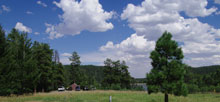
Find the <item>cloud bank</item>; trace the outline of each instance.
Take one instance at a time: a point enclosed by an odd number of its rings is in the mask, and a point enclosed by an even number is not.
[[[197,17],[204,17],[209,16],[213,14],[217,11],[216,7],[207,8],[208,1],[206,0],[144,0],[140,5],[128,4],[121,15],[121,19],[127,21],[130,28],[134,29],[136,33],[132,35],[118,44],[114,44],[112,41],[108,41],[105,45],[101,46],[98,52],[94,53],[90,53],[81,55],[83,62],[97,62],[102,63],[107,58],[111,58],[114,60],[125,60],[129,66],[129,70],[132,76],[137,77],[145,77],[146,73],[150,71],[151,67],[151,59],[149,59],[150,52],[154,49],[155,43],[157,39],[161,36],[164,31],[170,31],[173,35],[173,39],[177,41],[182,49],[184,53],[184,63],[188,64],[194,67],[210,65],[220,64],[220,40],[216,40],[220,38],[220,29],[217,29],[210,25],[209,24],[200,22]],[[180,14],[185,13],[187,17],[186,18]]]
[[[112,11],[110,12],[105,11],[102,7],[102,6],[99,2],[99,0],[82,0],[79,2],[76,0],[62,0],[59,2],[54,2],[54,3],[58,8],[62,9],[63,13],[63,14],[59,16],[61,20],[62,21],[58,24],[53,25],[51,24],[46,24],[47,30],[46,28],[46,33],[48,33],[49,34],[51,39],[57,38],[61,37],[65,35],[76,35],[81,33],[79,32],[86,30],[92,32],[103,32],[108,30],[113,29],[113,24],[107,20],[111,19],[114,13]]]

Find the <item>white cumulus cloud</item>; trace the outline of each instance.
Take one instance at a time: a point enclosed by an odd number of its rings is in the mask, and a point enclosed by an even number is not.
[[[15,30],[16,28],[17,30],[29,33],[33,32],[32,31],[32,29],[24,25],[22,24],[24,23],[18,22],[17,22],[15,26]]]
[[[132,34],[131,36],[115,45],[113,41],[109,41],[104,45],[100,47],[99,51],[91,53],[81,55],[82,62],[89,62],[102,63],[106,58],[110,58],[114,60],[125,60],[129,66],[129,70],[132,76],[137,77],[145,77],[146,73],[150,71],[151,67],[151,59],[149,58],[151,50],[154,50],[156,40],[161,36],[163,32],[167,30],[167,31],[172,33],[173,39],[180,43],[180,47],[181,47],[184,53],[184,63],[188,64],[194,67],[207,65],[211,65],[220,64],[220,41],[215,39],[220,39],[220,29],[215,28],[209,24],[200,22],[197,17],[203,17],[208,16],[216,12],[217,8],[213,7],[207,8],[208,0],[145,0],[140,5],[128,4],[121,15],[121,20],[127,20],[130,28],[135,29],[135,34]],[[190,17],[185,18],[179,14],[182,12]]]
[[[149,56],[150,52],[154,49],[155,45],[155,41],[150,41],[145,38],[143,37],[145,36],[138,36],[137,34],[133,34],[125,40],[118,44],[113,44],[113,42],[109,42],[105,45],[100,47],[100,52],[106,54],[106,56],[102,56],[102,58],[110,58],[114,60],[122,60],[126,61],[128,66],[129,66],[129,70],[132,76],[137,77],[144,77],[146,73],[147,70],[148,72],[151,68]]]
[[[113,28],[113,24],[107,21],[110,19],[111,19],[114,13],[113,11],[109,12],[105,11],[102,7],[102,6],[99,2],[99,0],[81,0],[80,2],[76,0],[62,0],[59,2],[54,2],[54,4],[58,7],[62,9],[63,13],[63,14],[59,16],[61,20],[62,21],[58,24],[52,25],[53,24],[48,24],[46,25],[47,27],[46,33],[49,33],[51,39],[56,38],[62,37],[64,35],[75,35],[80,34],[81,31],[86,30],[93,32],[103,32]]]
[[[113,59],[119,59],[124,60],[128,63],[132,76],[137,77],[145,77],[146,72],[149,72],[151,68],[151,59],[149,59],[149,53],[153,50],[155,45],[155,41],[161,36],[163,32],[167,30],[173,34],[173,39],[181,43],[180,47],[182,47],[185,56],[184,61],[185,63],[195,67],[200,66],[207,65],[220,64],[218,55],[220,51],[220,42],[215,38],[220,38],[220,29],[217,29],[210,25],[209,24],[200,22],[196,17],[203,17],[208,16],[216,12],[217,8],[213,7],[209,8],[206,8],[208,1],[206,0],[149,0],[145,0],[140,5],[128,4],[121,15],[121,20],[127,20],[130,27],[136,31],[136,34],[134,34],[130,37],[118,44],[114,44],[114,43],[110,41],[105,45],[100,47],[100,51],[110,54],[106,57],[112,56]],[[183,12],[191,18],[185,18],[179,14]]]

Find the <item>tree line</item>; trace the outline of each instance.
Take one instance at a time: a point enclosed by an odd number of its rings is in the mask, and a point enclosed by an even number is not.
[[[18,95],[26,93],[43,92],[47,92],[51,90],[57,89],[58,86],[63,84],[65,80],[64,77],[64,73],[63,66],[60,62],[56,61],[53,61],[53,56],[55,56],[54,50],[50,48],[49,44],[44,43],[40,43],[36,41],[32,42],[30,38],[28,38],[28,34],[24,32],[20,32],[16,29],[12,29],[10,33],[6,36],[4,31],[0,25],[0,95],[7,95],[16,94]]]
[[[76,83],[81,86],[95,87],[109,89],[113,89],[130,88],[131,77],[128,71],[128,67],[124,61],[112,61],[111,59],[107,59],[104,63],[105,65],[102,70],[103,74],[102,75],[103,79],[99,78],[98,79],[94,77],[95,73],[85,74],[89,72],[80,67],[81,63],[80,58],[77,52],[73,52],[71,57],[68,58],[71,62],[68,68],[64,68],[64,66],[59,61],[59,55],[57,51],[53,49],[51,49],[49,44],[45,43],[41,43],[36,41],[32,41],[28,36],[28,34],[24,32],[20,32],[16,29],[12,29],[10,33],[6,36],[5,32],[0,25],[0,96],[7,96],[13,94],[19,95],[27,93],[44,92],[48,92],[53,90],[57,90],[58,86],[65,86],[67,89],[71,84]]]
[[[215,66],[203,67],[196,69],[186,65],[185,66],[187,74],[185,75],[185,79],[184,79],[189,91],[189,93],[204,92],[220,92],[220,66]]]
[[[125,62],[126,61],[119,61],[121,60],[114,61],[108,58],[105,62],[104,60],[104,67],[99,66],[101,67],[87,66],[89,67],[85,70],[80,64],[81,64],[80,57],[77,53],[78,52],[73,52],[71,57],[69,58],[71,62],[70,66],[67,66],[66,70],[67,70],[65,75],[69,75],[69,77],[67,77],[69,81],[68,83],[70,84],[74,83],[78,84],[83,87],[82,88],[86,86],[91,88],[94,87],[101,89],[113,89],[117,90],[122,89],[130,89],[132,77],[131,77],[129,72],[128,71],[128,67]]]

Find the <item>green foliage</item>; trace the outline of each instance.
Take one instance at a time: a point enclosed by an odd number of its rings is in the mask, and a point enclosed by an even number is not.
[[[145,91],[145,89],[141,86],[136,85],[132,85],[131,88],[131,90],[138,91]]]
[[[6,44],[5,31],[3,30],[1,24],[0,27],[0,58],[2,58],[3,57],[5,52]]]
[[[81,57],[77,54],[78,53],[74,51],[72,54],[72,55],[69,59],[71,62],[71,66],[76,67],[80,66],[81,63],[80,58]]]
[[[181,95],[187,96],[187,89],[185,83],[184,85],[184,81],[185,69],[183,63],[182,65],[183,54],[182,50],[178,46],[177,42],[173,40],[172,41],[172,37],[171,33],[167,32],[164,32],[162,36],[160,37],[156,43],[156,45],[155,50],[151,52],[150,58],[152,59],[152,63],[151,63],[153,68],[152,68],[151,72],[147,74],[147,81],[148,91],[149,93],[156,92],[162,92],[166,94],[173,94],[178,96]]]
[[[69,59],[71,62],[70,72],[69,76],[70,74],[69,80],[71,81],[70,85],[71,84],[75,83],[80,85],[83,86],[88,86],[88,77],[85,75],[83,70],[79,69],[81,63],[80,58],[80,56],[76,53],[78,52],[73,52],[71,57]]]
[[[53,51],[48,44],[40,43],[35,41],[32,45],[31,39],[28,38],[28,34],[24,32],[20,32],[13,28],[6,38],[1,26],[0,27],[0,88],[0,95],[9,95],[14,94],[18,95],[26,93],[32,93],[38,89],[38,91],[39,91],[43,90],[48,91],[55,89],[53,86],[62,84],[64,79],[63,76],[63,68],[62,64],[59,64],[53,65],[52,59]]]
[[[131,81],[131,77],[129,72],[128,71],[128,67],[123,60],[121,63],[118,59],[118,61],[113,61],[110,59],[106,59],[105,63],[104,61],[105,67],[103,71],[104,73],[104,78],[102,83],[103,87],[111,88],[116,85],[120,85],[120,89],[121,88],[125,89],[123,88],[129,89],[130,87]]]
[[[120,90],[121,88],[120,84],[112,84],[110,89],[116,90]]]
[[[187,71],[187,74],[185,76],[185,83],[187,83],[188,90],[190,93],[203,92],[214,92],[218,87],[218,83],[220,82],[219,78],[220,80],[220,67],[216,65],[217,66],[207,66],[203,67],[193,68],[189,66],[186,67]],[[205,73],[203,72],[208,71]]]
[[[220,65],[213,65],[211,66],[196,67],[192,67],[191,69],[192,73],[204,75],[211,73],[213,73],[219,69],[220,69]]]
[[[53,85],[53,89],[56,89],[60,86],[64,86],[65,82],[64,72],[64,68],[62,64],[61,63],[57,63],[53,62],[52,70],[53,72],[53,83],[52,81]]]
[[[37,62],[38,68],[40,72],[39,75],[40,73],[40,75],[37,87],[38,91],[40,91],[40,90],[44,92],[45,91],[49,91],[53,88],[51,88],[52,84],[52,80],[53,76],[52,77],[53,72],[52,67],[52,59],[53,51],[48,44],[42,43],[34,42],[33,48],[34,52],[33,52],[34,54],[33,55],[35,59]]]
[[[199,89],[198,85],[194,84],[187,84],[187,88],[189,93],[194,93],[199,92],[200,89]]]
[[[28,37],[26,33],[21,33],[14,29],[13,28],[10,34],[8,34],[7,41],[7,46],[5,49],[5,54],[2,60],[1,75],[1,85],[3,88],[0,92],[1,96],[2,95],[19,94],[33,92],[32,87],[35,84],[34,81],[35,76],[34,75],[36,72],[36,64],[33,62],[35,62],[33,59],[31,49],[31,39],[28,39]]]
[[[216,85],[215,91],[219,93],[220,93],[220,85],[218,85],[217,87]]]
[[[86,65],[80,65],[79,67],[79,71],[85,75],[86,79],[83,79],[87,81],[82,83],[83,84],[88,84],[84,86],[86,86],[90,88],[94,87],[98,88],[101,86],[99,85],[103,79],[104,73],[103,75],[103,71],[104,67],[102,66]],[[65,81],[65,86],[70,86],[68,85],[72,84],[72,79],[70,79],[71,73],[70,75],[71,69],[72,66],[70,65],[64,65]]]
[[[6,66],[7,62],[5,61],[6,55],[5,57],[6,51],[6,47],[7,43],[6,42],[5,33],[1,26],[0,27],[0,88],[1,86],[0,91],[0,95],[5,95],[9,94],[8,90],[6,89],[7,87],[8,86],[3,84],[8,80],[6,79],[7,75],[5,72],[6,70]]]

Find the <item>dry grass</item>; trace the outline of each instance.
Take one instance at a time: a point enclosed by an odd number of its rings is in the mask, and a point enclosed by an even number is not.
[[[148,95],[146,92],[136,91],[106,91],[98,90],[96,91],[72,91],[58,92],[42,93],[38,93],[33,95],[29,95],[6,97],[0,97],[0,102],[109,102],[109,96],[112,96],[112,102],[163,102],[164,96],[162,93]],[[205,94],[190,94],[186,97],[178,97],[171,95],[169,95],[169,101],[172,102],[220,102],[220,94],[212,93],[207,93]]]

